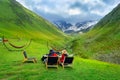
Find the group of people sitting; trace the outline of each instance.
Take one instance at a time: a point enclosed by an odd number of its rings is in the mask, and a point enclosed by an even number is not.
[[[54,50],[51,49],[51,50],[49,50],[49,54],[44,55],[41,59],[43,62],[45,62],[47,57],[57,57],[60,56],[60,60],[59,60],[59,63],[63,63],[64,60],[66,56],[67,57],[69,55],[68,52],[66,50],[62,50],[61,52],[56,52]],[[46,57],[46,56],[48,56]]]

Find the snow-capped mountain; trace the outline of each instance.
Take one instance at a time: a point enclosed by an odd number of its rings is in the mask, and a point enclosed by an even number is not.
[[[58,20],[60,21],[55,21],[54,24],[60,29],[64,32],[70,27],[73,26],[71,23],[67,23],[66,21]]]
[[[72,33],[81,32],[85,32],[91,29],[92,27],[93,29],[93,26],[99,21],[94,21],[96,20],[92,21],[94,20],[86,21],[82,22],[78,22],[74,24],[70,23],[66,23],[68,22],[64,21],[60,20],[62,21],[57,21],[53,23],[64,32],[67,33]]]

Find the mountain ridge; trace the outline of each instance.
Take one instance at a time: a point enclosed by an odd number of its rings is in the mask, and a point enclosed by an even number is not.
[[[58,20],[60,21],[55,21],[54,24],[60,29],[64,32],[67,33],[73,33],[86,32],[90,30],[90,29],[94,27],[94,25],[99,21],[93,20],[85,21],[81,22],[73,23],[75,24],[62,20]]]

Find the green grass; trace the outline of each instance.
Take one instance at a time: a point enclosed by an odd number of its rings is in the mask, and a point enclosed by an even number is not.
[[[60,65],[58,69],[51,68],[47,69],[46,69],[44,64],[41,62],[39,60],[37,64],[24,64],[21,62],[22,60],[23,59],[19,60],[9,60],[9,62],[5,63],[7,62],[0,63],[1,67],[0,68],[1,72],[0,73],[0,79],[11,80],[40,80],[38,79],[43,80],[54,80],[52,79],[61,80],[119,80],[120,76],[119,78],[120,72],[120,66],[106,63],[99,62],[97,61],[87,60],[81,59],[77,57],[76,56],[73,64],[73,68],[68,68],[62,69],[62,68]],[[16,57],[18,58],[17,55]]]
[[[83,59],[77,56],[75,56],[74,61],[72,66],[74,67],[70,68],[66,68],[64,69],[60,66],[59,65],[58,69],[54,68],[50,68],[46,69],[44,64],[40,60],[43,55],[49,52],[48,48],[44,44],[42,45],[41,46],[39,42],[34,42],[26,49],[28,57],[33,57],[33,56],[37,58],[38,63],[34,64],[35,63],[22,63],[24,57],[21,51],[19,52],[15,52],[7,51],[4,46],[0,43],[0,50],[1,48],[0,57],[0,79],[3,80],[34,80],[55,80],[53,79],[60,80],[119,80],[120,76],[120,67],[119,65],[106,63],[94,60]],[[113,77],[110,77],[111,76]]]

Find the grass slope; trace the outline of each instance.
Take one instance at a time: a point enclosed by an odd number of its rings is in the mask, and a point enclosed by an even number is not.
[[[20,37],[30,38],[33,37],[31,38],[44,39],[42,40],[49,39],[49,40],[56,39],[60,39],[60,37],[64,37],[65,35],[53,25],[46,20],[39,16],[29,10],[25,8],[17,2],[14,0],[0,0],[0,36],[4,36],[3,35],[7,36],[11,37],[9,36]]]
[[[29,64],[24,64],[22,63],[23,55],[19,53],[13,54],[6,54],[5,52],[4,61],[0,61],[0,79],[3,80],[35,80],[55,80],[53,79],[60,80],[119,80],[120,78],[120,66],[118,65],[110,64],[97,61],[93,60],[88,60],[82,59],[76,56],[73,64],[73,68],[68,68],[62,69],[62,68],[60,65],[58,69],[51,68],[47,69],[45,68],[45,64],[41,63],[43,62],[37,61],[39,62],[35,64],[27,63]],[[37,55],[37,59],[39,60],[40,55]],[[6,56],[8,57],[5,57]],[[3,57],[2,58],[3,60]]]
[[[53,79],[60,80],[119,80],[120,76],[120,66],[115,64],[112,64],[101,62],[94,60],[81,59],[80,57],[76,56],[75,57],[73,64],[73,68],[67,68],[63,69],[60,65],[58,69],[52,68],[50,68],[46,69],[45,64],[44,65],[41,61],[41,57],[45,54],[49,52],[49,51],[45,45],[38,45],[40,44],[36,42],[32,42],[32,46],[30,46],[26,49],[28,57],[33,57],[33,56],[37,58],[38,63],[34,64],[35,63],[22,63],[24,57],[21,51],[19,52],[15,52],[7,51],[5,47],[0,43],[0,76],[0,80],[33,80],[55,80]],[[110,77],[111,76],[113,77]]]
[[[93,57],[92,58],[97,55],[100,55],[101,56],[101,60],[104,60],[111,57],[112,58],[115,60],[116,59],[115,63],[120,63],[119,56],[120,56],[119,51],[120,53],[120,4],[115,8],[108,14],[102,19],[101,19],[95,27],[95,28],[90,31],[89,32],[79,36],[74,40],[72,42],[71,48],[72,48],[74,53],[75,51],[77,55],[78,54],[85,58],[89,58]],[[105,56],[104,54],[109,54]],[[107,60],[110,61],[110,60],[111,59]]]
[[[16,45],[22,45],[27,42],[31,39],[32,39],[33,44],[32,42],[31,46],[34,46],[34,43],[40,44],[37,46],[45,46],[42,48],[46,48],[47,44],[48,41],[50,45],[51,44],[53,43],[59,45],[63,45],[64,43],[64,38],[66,38],[66,35],[52,24],[46,20],[29,10],[25,8],[17,2],[14,0],[0,0],[0,39],[1,39],[3,35],[4,36],[11,42]],[[7,43],[8,47],[12,48],[8,45]],[[21,41],[17,40],[20,39],[21,39]]]

